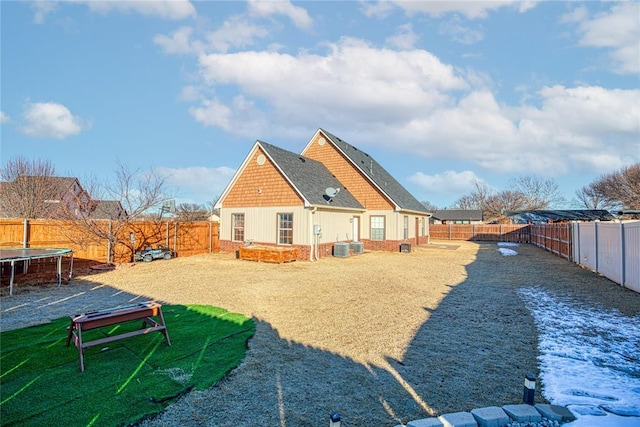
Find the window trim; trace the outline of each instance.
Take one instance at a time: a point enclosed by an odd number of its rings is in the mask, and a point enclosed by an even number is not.
[[[245,242],[245,213],[231,213],[231,240],[234,242]],[[237,228],[236,224],[236,217],[242,216],[242,226]],[[241,231],[242,235],[242,239],[236,239],[236,231]]]
[[[406,214],[404,217],[403,215],[403,239],[406,240],[409,238],[409,218]]]
[[[277,245],[293,245],[294,223],[294,216],[293,212],[280,212],[276,214],[277,226]],[[280,225],[282,225],[282,216],[285,215],[289,216],[290,228],[284,228]],[[288,231],[287,235],[289,242],[283,242],[282,239],[283,236],[282,231]]]
[[[372,241],[384,241],[386,237],[386,217],[383,215],[374,215],[370,216],[370,237]],[[377,219],[381,219],[382,221],[382,226],[383,227],[379,228],[378,227],[374,228],[374,220],[376,220]],[[373,230],[382,230],[382,238],[374,237],[374,234],[378,234],[373,232],[375,231]]]

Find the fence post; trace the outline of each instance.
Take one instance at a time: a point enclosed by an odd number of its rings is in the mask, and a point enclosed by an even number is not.
[[[178,222],[174,222],[174,243],[173,247],[174,246],[173,250],[176,255],[177,253],[177,236],[178,226]]]
[[[598,254],[599,254],[598,233],[598,220],[594,221],[594,234],[595,254],[595,272],[599,274],[599,258]]]
[[[626,278],[625,276],[626,270],[625,272],[626,264],[626,250],[625,252],[626,247],[625,236],[624,223],[620,223],[621,235],[621,287],[625,287]]]
[[[107,264],[109,264],[113,261],[111,260],[112,232],[112,222],[110,219],[108,229],[108,233],[109,237],[107,241]]]
[[[28,224],[28,219],[24,218],[26,219],[23,219],[23,248],[28,248]]]

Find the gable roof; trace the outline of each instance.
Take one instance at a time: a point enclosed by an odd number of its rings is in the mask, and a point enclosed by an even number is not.
[[[93,219],[108,219],[112,220],[120,218],[127,215],[120,201],[112,200],[94,200],[92,205],[92,209],[89,214],[89,217]]]
[[[322,132],[340,152],[344,154],[351,163],[368,178],[370,182],[389,198],[392,203],[395,204],[398,210],[408,210],[427,214],[430,212],[390,174],[367,153],[358,149],[345,141],[321,128],[317,132]]]
[[[325,194],[328,187],[339,188],[343,186],[337,179],[323,164],[317,161],[261,141],[258,141],[264,152],[269,156],[276,166],[283,173],[290,183],[310,205],[317,205],[347,208],[364,209],[351,193],[344,189],[331,198]]]
[[[215,208],[221,207],[221,203],[233,185],[244,169],[248,160],[252,157],[253,153],[259,148],[265,153],[298,195],[304,200],[305,206],[327,207],[357,210],[366,210],[348,190],[343,189],[330,199],[325,193],[328,187],[338,188],[343,187],[336,177],[320,162],[275,146],[265,142],[257,140],[253,147],[216,204]]]
[[[433,219],[442,220],[461,220],[478,221],[482,221],[483,217],[482,214],[482,210],[453,209],[444,209],[442,210],[437,210],[433,212],[432,217]]]
[[[589,210],[585,209],[583,210],[534,210],[512,211],[504,213],[515,223],[525,223],[529,222],[536,223],[545,223],[549,221],[555,222],[564,221],[590,221],[599,220],[608,221],[616,219],[608,210]]]

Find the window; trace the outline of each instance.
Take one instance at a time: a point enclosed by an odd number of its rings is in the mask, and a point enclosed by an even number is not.
[[[385,216],[371,216],[371,240],[384,240],[385,236]]]
[[[425,226],[426,224],[426,218],[421,218],[421,236],[425,236],[426,234]]]
[[[293,213],[282,213],[278,215],[278,244],[284,244],[291,245],[293,242]]]
[[[232,214],[232,241],[244,241],[244,214]]]
[[[408,239],[409,225],[409,220],[408,216],[404,216],[403,219],[403,239]]]

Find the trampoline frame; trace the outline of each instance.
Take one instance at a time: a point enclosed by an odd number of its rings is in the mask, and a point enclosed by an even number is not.
[[[72,277],[73,263],[73,250],[65,248],[2,248],[0,251],[0,264],[10,263],[11,267],[10,280],[10,288],[9,295],[13,296],[13,290],[15,271],[15,262],[24,261],[24,269],[23,274],[27,273],[31,260],[49,258],[57,258],[57,275],[58,287],[61,287],[62,273],[62,257],[66,255],[70,255],[69,281]]]

